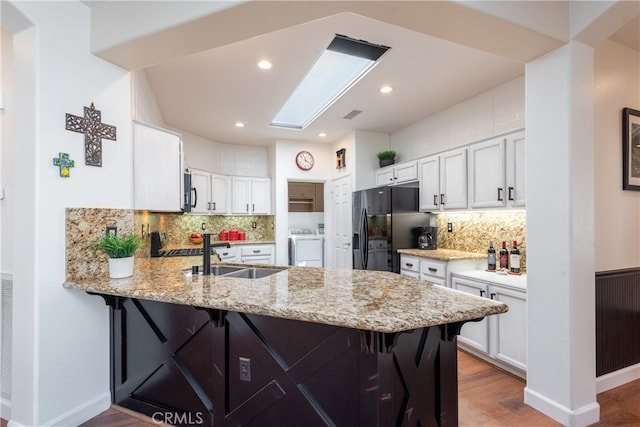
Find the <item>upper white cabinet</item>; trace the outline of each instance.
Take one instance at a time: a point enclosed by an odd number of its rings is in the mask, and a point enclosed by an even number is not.
[[[526,204],[526,145],[525,132],[521,131],[507,136],[506,141],[506,171],[507,201],[510,206],[517,207],[524,207]]]
[[[427,211],[457,209],[463,209],[467,207],[467,148],[465,147],[425,158],[419,160],[420,186],[419,184],[420,211]]]
[[[396,165],[384,167],[375,171],[375,185],[380,186],[395,185],[413,182],[418,182],[418,160],[414,161],[404,162]]]
[[[524,131],[520,131],[503,137],[497,138],[474,144],[469,146],[469,204],[471,208],[514,207],[521,207],[526,205],[526,149]]]
[[[191,169],[192,191],[192,203],[191,212],[203,214],[224,214],[228,213],[229,205],[229,179],[227,176],[215,174],[209,172]]]
[[[176,212],[181,211],[183,206],[184,180],[184,173],[181,135],[173,132],[133,121],[133,162],[134,209],[142,210]]]
[[[469,148],[469,204],[471,208],[477,208],[500,207],[505,206],[506,197],[505,178],[505,138],[496,138],[490,140],[470,145]]]
[[[267,215],[271,213],[271,182],[270,178],[236,177],[231,177],[232,211],[233,214],[245,214],[249,215],[262,214]]]

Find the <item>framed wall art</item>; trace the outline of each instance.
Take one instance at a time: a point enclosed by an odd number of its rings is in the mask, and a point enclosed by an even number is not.
[[[629,108],[623,108],[622,130],[623,152],[623,190],[629,190],[640,191],[640,111]]]

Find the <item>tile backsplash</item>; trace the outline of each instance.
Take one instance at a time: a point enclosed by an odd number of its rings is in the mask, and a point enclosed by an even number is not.
[[[442,213],[437,213],[438,241],[438,247],[473,252],[486,253],[491,239],[497,252],[501,249],[502,240],[506,242],[507,249],[511,250],[513,240],[517,241],[521,256],[521,269],[526,272],[526,210],[514,210],[512,211],[497,211]],[[447,228],[448,223],[452,223],[453,231],[448,233]]]
[[[193,233],[212,233],[215,241],[221,230],[235,228],[246,233],[246,240],[259,241],[274,241],[275,215],[245,216],[198,215],[174,213],[154,213],[146,211],[135,211],[134,220],[134,231],[141,236],[144,229],[145,241],[149,245],[148,232],[159,231],[164,241],[169,245],[187,246],[192,245],[188,237]],[[201,230],[204,223],[205,230]],[[255,222],[255,228],[251,227]]]

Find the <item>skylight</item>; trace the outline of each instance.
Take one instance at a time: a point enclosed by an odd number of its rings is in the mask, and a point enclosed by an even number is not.
[[[336,34],[333,40],[307,73],[275,117],[271,126],[295,129],[303,129],[307,126],[354,85],[377,63],[380,58],[390,47],[372,44],[362,40],[357,40],[341,35]]]

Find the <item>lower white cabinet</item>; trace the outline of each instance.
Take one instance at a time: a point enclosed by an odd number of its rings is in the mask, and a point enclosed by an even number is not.
[[[420,280],[420,258],[406,255],[401,255],[401,262],[400,267],[401,269],[400,274],[406,276],[415,278]]]
[[[221,261],[230,263],[237,262],[238,254],[238,246],[231,246],[230,248],[216,247],[215,250]]]
[[[438,259],[401,254],[401,269],[400,274],[416,278],[442,286],[451,287],[451,282],[450,278],[452,273],[473,269],[479,269],[483,268],[485,260],[481,259],[441,260]]]
[[[481,297],[488,298],[505,303],[509,308],[508,312],[487,317],[478,322],[468,322],[464,324],[458,337],[458,344],[463,348],[519,376],[524,377],[526,372],[526,347],[527,339],[526,316],[526,279],[522,277],[501,277],[482,271],[452,274],[452,288],[460,291]],[[491,275],[502,283],[493,282]]]
[[[239,262],[249,264],[274,264],[275,260],[274,256],[275,252],[275,244],[255,244],[253,245],[239,245]]]

